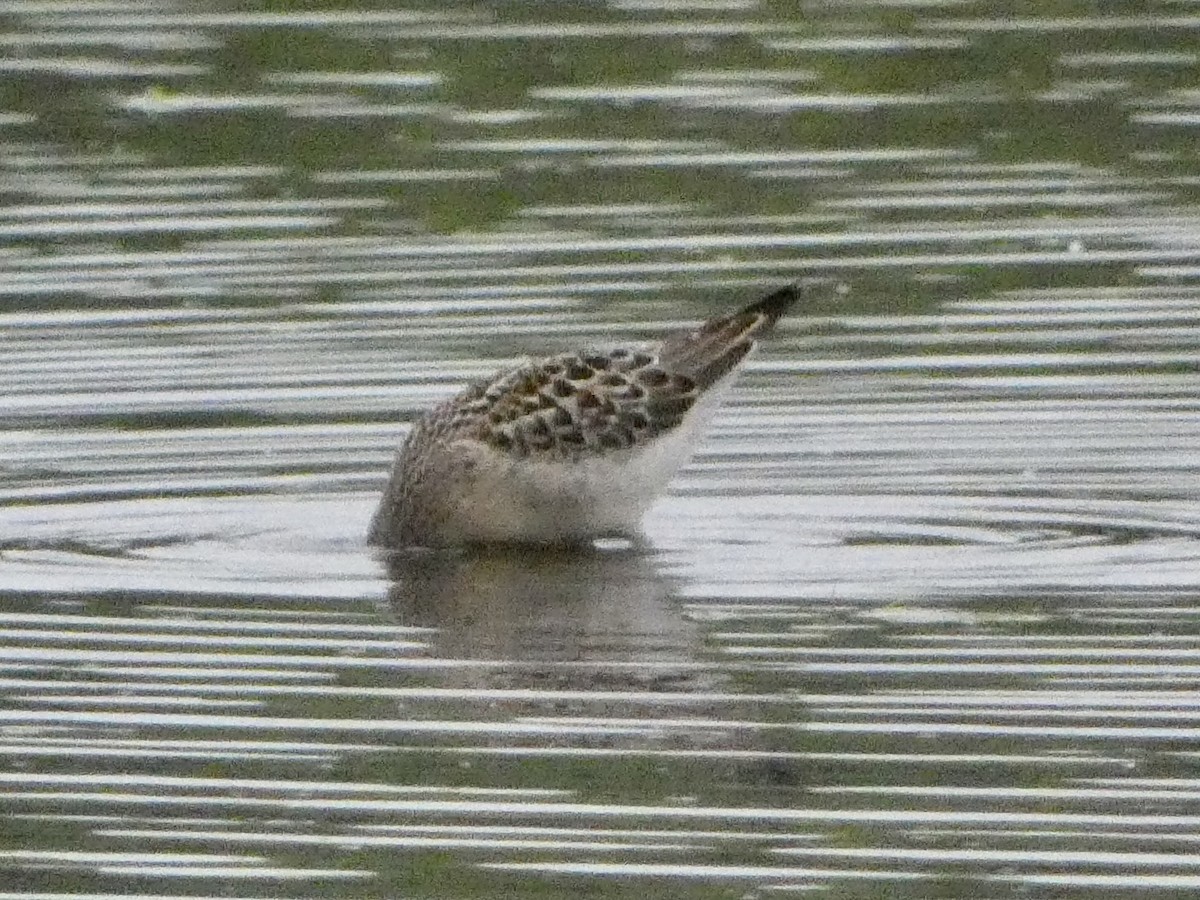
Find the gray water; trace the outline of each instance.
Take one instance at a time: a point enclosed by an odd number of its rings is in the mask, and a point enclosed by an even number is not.
[[[7,4],[0,26],[0,900],[199,897],[1057,898],[1194,897],[1200,888],[1200,157],[1200,16],[1191,2],[1079,4],[657,2],[461,5],[298,11],[105,1]],[[396,444],[419,411],[523,354],[660,335],[803,275],[835,276],[843,291],[789,317],[747,368],[699,452],[646,520],[647,547],[606,546],[584,555],[514,553],[384,561],[362,539]]]

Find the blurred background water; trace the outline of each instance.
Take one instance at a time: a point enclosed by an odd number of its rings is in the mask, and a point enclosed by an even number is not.
[[[13,0],[0,18],[0,900],[181,897],[1038,898],[1194,897],[1200,888],[1200,373],[1200,8],[1188,0],[1028,3],[867,0],[835,4],[724,0],[369,5]],[[660,335],[799,276],[835,275],[845,291],[789,318],[749,366],[706,443],[647,521],[649,548],[571,556],[517,553],[388,564],[363,546],[364,531],[395,446],[418,411],[522,354]]]

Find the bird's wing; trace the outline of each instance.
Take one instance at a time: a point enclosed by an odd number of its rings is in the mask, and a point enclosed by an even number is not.
[[[700,395],[735,368],[753,347],[756,339],[767,332],[797,298],[796,287],[787,287],[731,314],[715,317],[697,328],[673,335],[661,344],[567,353],[526,364],[473,387],[464,398],[462,431],[496,449],[516,456],[567,459],[636,447],[679,425]]]
[[[562,354],[524,365],[476,387],[473,392],[471,436],[500,451],[516,456],[567,459],[635,447],[678,425],[701,392],[693,379],[667,370],[658,363],[655,347],[606,349]]]

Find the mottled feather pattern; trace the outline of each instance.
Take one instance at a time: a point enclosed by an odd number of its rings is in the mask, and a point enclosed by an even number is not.
[[[481,387],[479,399],[468,404],[470,415],[460,420],[460,430],[497,450],[518,457],[545,457],[565,460],[630,448],[677,425],[699,395],[696,383],[685,375],[667,373],[649,352],[624,348],[562,354],[518,368]]]
[[[711,319],[698,328],[677,333],[661,343],[563,353],[520,365],[473,385],[418,420],[401,449],[371,529],[371,542],[392,546],[460,544],[482,542],[577,543],[602,534],[629,531],[678,466],[685,461],[720,392],[711,389],[723,382],[797,297],[797,288],[788,287],[736,312]]]

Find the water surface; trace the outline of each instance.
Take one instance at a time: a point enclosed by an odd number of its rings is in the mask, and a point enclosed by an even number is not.
[[[134,897],[768,897],[1189,897],[1199,888],[1200,588],[1200,220],[1195,212],[1197,17],[1178,2],[1013,10],[990,3],[867,3],[792,11],[755,3],[630,3],[283,12],[198,6],[16,3],[0,25],[0,384],[0,899]],[[503,553],[386,561],[362,541],[395,446],[419,411],[523,354],[660,335],[802,275],[834,275],[845,289],[797,311],[750,363],[700,451],[646,520],[646,544],[578,555]]]

